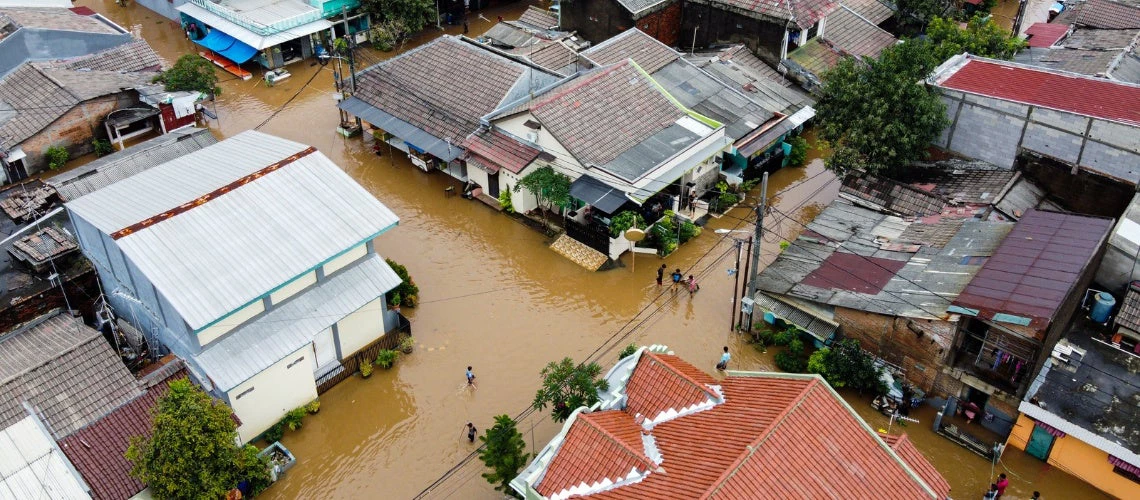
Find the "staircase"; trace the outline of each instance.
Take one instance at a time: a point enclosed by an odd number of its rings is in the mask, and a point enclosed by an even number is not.
[[[607,261],[608,257],[604,254],[576,240],[565,234],[561,234],[549,248],[579,265],[591,271],[596,271],[602,267]]]

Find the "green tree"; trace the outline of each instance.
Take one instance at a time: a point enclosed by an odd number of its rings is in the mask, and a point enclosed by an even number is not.
[[[435,3],[431,0],[363,0],[361,4],[363,9],[371,15],[374,23],[391,34],[393,44],[401,42],[408,36],[422,29],[435,21]]]
[[[168,392],[158,402],[154,410],[151,437],[138,436],[132,437],[125,456],[132,464],[131,475],[148,486],[156,498],[221,498],[241,480],[248,480],[255,485],[267,485],[269,480],[268,463],[247,450],[237,446],[236,424],[231,417],[231,409],[208,395],[184,378],[170,383]]]
[[[895,4],[897,8],[895,15],[901,25],[920,29],[928,24],[933,17],[944,15],[950,7],[950,3],[946,0],[895,0]]]
[[[610,227],[611,237],[616,238],[624,234],[625,231],[633,227],[644,228],[646,225],[645,221],[641,214],[635,211],[627,210],[614,216],[611,221]]]
[[[180,57],[172,67],[155,77],[153,81],[164,84],[165,90],[169,92],[184,91],[198,91],[206,94],[217,95],[221,93],[221,88],[217,86],[218,80],[214,64],[197,54],[187,54]]]
[[[991,16],[976,14],[969,22],[965,29],[960,28],[958,22],[952,19],[936,17],[931,20],[926,31],[927,37],[933,45],[935,56],[939,61],[944,61],[957,54],[968,52],[975,55],[1009,60],[1026,45],[1025,41],[1013,36],[994,22]]]
[[[399,305],[412,308],[416,307],[418,300],[418,295],[419,289],[414,280],[410,275],[406,267],[396,262],[391,259],[385,258],[386,263],[392,268],[401,279],[401,284],[388,294],[388,305],[392,306],[397,305],[393,300],[399,296],[400,300]]]
[[[570,190],[571,181],[567,176],[555,171],[551,166],[544,166],[523,177],[515,187],[516,193],[524,188],[536,196],[540,208],[544,204],[562,209],[569,207],[571,201]]]
[[[791,151],[788,157],[787,166],[792,167],[798,167],[806,163],[809,146],[806,140],[803,137],[798,136],[790,138],[787,142],[791,145]]]
[[[894,173],[924,156],[928,147],[948,123],[944,106],[935,90],[924,85],[923,81],[938,64],[928,41],[912,39],[885,49],[876,60],[857,61],[852,58],[845,59],[825,75],[821,98],[816,106],[820,136],[834,146],[838,160],[828,159],[827,166],[839,174],[856,164],[873,172]]]
[[[881,368],[876,366],[874,358],[862,349],[856,339],[846,339],[827,348],[821,349],[812,354],[808,362],[808,372],[821,374],[834,388],[850,387],[860,392],[869,391],[875,394],[883,394],[888,390],[881,378]]]
[[[491,471],[481,474],[490,484],[495,485],[496,490],[515,495],[509,484],[512,479],[517,476],[527,463],[528,455],[525,451],[525,442],[521,434],[516,427],[516,422],[507,415],[500,415],[495,417],[495,425],[487,431],[480,439],[484,446],[480,452],[480,458]]]
[[[584,406],[589,407],[598,401],[598,392],[608,390],[608,383],[600,377],[602,368],[596,363],[577,365],[571,358],[567,357],[560,361],[551,361],[541,372],[544,385],[537,391],[533,404],[538,410],[543,410],[548,404],[552,406],[552,418],[557,422],[564,422],[575,409]]]

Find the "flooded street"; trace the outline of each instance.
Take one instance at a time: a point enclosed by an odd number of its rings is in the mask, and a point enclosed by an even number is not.
[[[223,92],[215,102],[219,120],[209,122],[213,132],[224,138],[252,128],[317,147],[400,216],[400,226],[381,237],[376,250],[406,266],[421,289],[419,308],[403,310],[412,322],[417,348],[388,371],[379,370],[368,380],[352,377],[321,396],[321,411],[281,440],[298,458],[296,466],[262,496],[268,498],[413,497],[475,450],[462,432],[468,420],[484,431],[498,414],[518,415],[529,405],[539,384],[539,370],[549,361],[564,357],[596,360],[607,370],[627,343],[665,343],[689,361],[712,372],[722,344],[732,348],[734,369],[775,370],[772,358],[747,344],[744,337],[730,333],[730,309],[734,277],[728,273],[737,256],[732,239],[714,233],[715,228],[750,230],[751,210],[740,207],[709,223],[702,234],[665,259],[650,255],[624,256],[621,268],[592,274],[550,250],[545,236],[478,202],[444,195],[444,189],[456,181],[440,173],[426,174],[412,166],[404,156],[376,156],[359,138],[345,139],[335,132],[339,119],[333,96],[333,64],[323,68],[306,61],[288,67],[294,76],[269,89],[258,77],[245,82],[220,72]],[[816,158],[807,167],[781,170],[771,176],[769,191],[776,209],[807,223],[838,194],[838,183]],[[973,497],[989,480],[990,464],[928,431],[933,411],[924,408],[909,429],[918,445],[952,483],[955,497]],[[79,0],[127,28],[136,27],[168,64],[196,48],[174,23],[140,6],[118,7],[112,0]],[[1033,481],[1047,498],[1094,498],[1095,490],[1038,462],[1011,449],[1003,460],[1022,480],[1013,481],[1008,498],[1028,498],[1025,481]],[[482,477],[482,462],[470,460],[431,492],[433,497],[499,498]],[[655,269],[662,263],[698,276],[702,290],[694,296],[670,294],[654,284]],[[519,422],[533,453],[542,447],[558,429],[545,413],[535,413]],[[762,244],[766,260],[775,257],[781,240],[793,238],[801,226],[775,217],[766,225],[773,231]],[[515,20],[528,4],[522,2],[482,12],[489,21],[472,17],[471,34],[484,32],[498,15]],[[848,398],[875,428],[886,426],[885,420],[853,395]],[[358,60],[360,68],[396,53],[369,52]],[[478,376],[478,389],[467,389],[463,373],[468,364]],[[439,33],[430,29],[407,48]],[[747,202],[755,203],[759,193],[754,191]]]

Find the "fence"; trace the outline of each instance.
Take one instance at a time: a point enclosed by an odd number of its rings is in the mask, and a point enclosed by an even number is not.
[[[610,239],[609,234],[601,231],[595,230],[571,220],[566,220],[565,227],[567,235],[576,240],[608,256],[610,253]]]
[[[374,361],[381,349],[394,349],[398,344],[403,333],[411,335],[411,323],[404,315],[398,313],[399,323],[397,328],[387,333],[365,347],[341,361],[341,367],[320,378],[317,382],[317,394],[322,394],[337,384],[355,374],[358,370],[362,360]]]

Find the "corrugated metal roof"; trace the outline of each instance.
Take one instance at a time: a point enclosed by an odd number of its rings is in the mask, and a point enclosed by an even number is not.
[[[203,148],[218,143],[217,139],[207,129],[193,128],[186,128],[157,137],[103,157],[82,166],[48,178],[43,181],[54,188],[65,201],[74,200],[84,195],[98,190],[131,176]]]
[[[316,151],[192,209],[117,239],[118,245],[195,331],[349,249],[397,224],[399,218],[325,156]],[[140,173],[66,204],[73,213],[109,234],[189,202],[306,148],[301,144],[249,130],[234,137]]]
[[[1105,242],[1112,227],[1113,219],[1059,213],[1031,209],[1022,218],[954,302],[955,306],[979,311],[978,317],[991,320],[995,314],[1002,313],[1029,318],[1031,328],[1044,329],[1052,322],[1057,312]]]
[[[380,256],[375,254],[336,274],[332,278],[293,298],[254,321],[236,330],[227,337],[210,346],[195,357],[196,362],[220,389],[229,390],[313,341],[315,336],[346,316],[398,286],[402,281]]]
[[[0,499],[30,499],[49,498],[55,500],[75,500],[91,498],[78,475],[72,470],[65,456],[56,446],[53,440],[34,416],[28,416],[8,427],[0,430]]]

